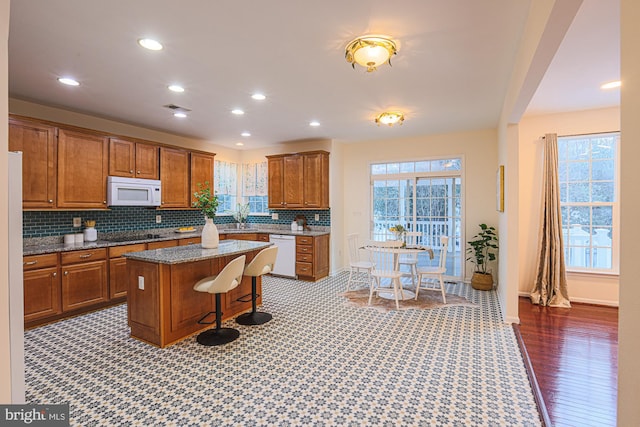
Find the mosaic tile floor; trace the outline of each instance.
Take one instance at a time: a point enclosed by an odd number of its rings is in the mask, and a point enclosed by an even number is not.
[[[345,290],[346,273],[314,283],[275,278],[264,278],[264,310],[273,314],[274,320],[262,326],[235,326],[241,333],[239,340],[222,347],[200,347],[193,337],[163,350],[129,339],[125,304],[25,332],[27,401],[31,403],[70,403],[71,425],[86,426],[308,426],[540,426],[540,422],[527,376],[511,326],[501,322],[495,293],[476,291],[466,284],[447,284],[447,292],[465,297],[480,307],[457,306],[433,309],[381,313],[371,309],[348,306],[337,294]]]

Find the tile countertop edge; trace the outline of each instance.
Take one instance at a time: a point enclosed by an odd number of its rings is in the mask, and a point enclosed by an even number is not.
[[[210,249],[203,248],[198,244],[134,252],[122,255],[129,259],[158,264],[177,264],[193,262],[238,254],[240,255],[249,252],[262,249],[273,245],[272,243],[237,240],[222,241],[219,244],[218,248]]]
[[[73,244],[67,245],[63,243],[29,244],[23,245],[23,256],[39,255],[48,253],[65,252],[81,250],[88,250],[134,244],[173,240],[188,238],[201,237],[201,232],[197,231],[192,233],[177,233],[165,235],[159,238],[140,239],[128,241],[121,241],[117,242],[105,240],[99,240],[92,242],[85,242],[82,244]],[[304,236],[318,236],[330,234],[330,230],[292,231],[288,229],[262,228],[251,228],[247,229],[219,229],[219,233],[228,235],[253,233]],[[140,233],[147,233],[144,229],[137,232]],[[29,241],[37,240],[37,238],[33,238]]]

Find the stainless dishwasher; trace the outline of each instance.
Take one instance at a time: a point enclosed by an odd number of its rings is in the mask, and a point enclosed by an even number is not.
[[[295,270],[296,254],[296,245],[295,236],[289,235],[270,234],[269,241],[278,247],[277,257],[272,274],[292,278],[296,278]]]

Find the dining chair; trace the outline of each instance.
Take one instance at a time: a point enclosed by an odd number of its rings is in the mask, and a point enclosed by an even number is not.
[[[415,299],[418,300],[419,290],[422,289],[438,290],[434,286],[439,284],[439,288],[441,292],[443,303],[446,304],[446,300],[443,277],[446,271],[446,259],[448,248],[449,237],[445,236],[440,236],[440,249],[438,265],[437,266],[417,267],[418,279],[418,283],[415,290]],[[426,280],[423,287],[423,280]],[[433,286],[428,286],[430,284]]]
[[[373,262],[369,260],[362,260],[360,256],[360,247],[358,241],[358,233],[347,234],[348,249],[350,270],[346,291],[350,291],[351,285],[361,284],[360,283],[370,286],[371,280],[371,272],[374,266]]]
[[[370,283],[370,292],[368,304],[371,305],[372,299],[374,294],[381,298],[383,294],[393,294],[393,299],[395,299],[396,307],[399,311],[399,299],[404,299],[404,295],[401,282],[402,273],[397,268],[397,251],[402,245],[402,241],[369,241],[365,247],[369,252],[371,259],[374,266],[371,272],[372,279]],[[389,286],[384,286],[388,280]]]
[[[415,288],[416,284],[416,280],[418,275],[417,271],[418,257],[418,253],[410,253],[408,254],[399,254],[398,260],[399,270],[404,265],[408,265],[411,278],[411,285]],[[422,232],[414,231],[409,231],[404,233],[406,246],[409,247],[415,247],[419,245],[422,236]]]

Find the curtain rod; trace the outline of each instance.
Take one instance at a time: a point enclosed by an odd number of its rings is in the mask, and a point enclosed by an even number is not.
[[[616,131],[611,131],[595,132],[578,134],[566,135],[557,135],[558,138],[563,137],[570,137],[585,136],[602,134],[613,133],[619,133],[620,131],[618,130]],[[546,139],[544,135],[539,138],[541,139]]]

